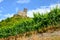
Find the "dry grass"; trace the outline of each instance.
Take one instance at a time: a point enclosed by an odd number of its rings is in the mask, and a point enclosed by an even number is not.
[[[46,28],[43,30],[44,29],[40,30],[37,32],[37,31],[31,31],[31,32],[28,32],[26,33],[22,36],[21,35],[11,36],[7,38],[0,38],[0,40],[60,40],[60,28],[56,29],[56,30],[52,30],[52,28],[51,29],[49,28],[49,29],[46,29]],[[44,31],[45,30],[47,32],[43,33]],[[52,34],[54,34],[52,35]],[[43,31],[42,31],[43,30]],[[40,33],[39,33],[40,32]]]
[[[10,37],[8,38],[10,39],[2,39],[4,38],[0,39],[1,40],[60,40],[60,36],[44,36],[46,37],[43,36],[33,35],[30,37],[23,37],[25,36],[21,37],[16,37],[16,38],[12,36]]]

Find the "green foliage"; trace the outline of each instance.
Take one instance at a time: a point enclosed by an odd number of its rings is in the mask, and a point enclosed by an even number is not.
[[[52,25],[53,28],[53,25],[56,25],[60,23],[60,9],[56,7],[57,8],[55,8],[48,13],[42,14],[41,15],[38,11],[38,13],[34,13],[34,17],[32,18],[25,17],[24,19],[23,17],[16,15],[18,16],[14,16],[10,18],[8,18],[6,19],[1,21],[0,24],[0,38],[5,37],[6,37],[19,34],[24,34],[22,33],[33,31],[38,30],[42,28],[45,28],[51,25]]]

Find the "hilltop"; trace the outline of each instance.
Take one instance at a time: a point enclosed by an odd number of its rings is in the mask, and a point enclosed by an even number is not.
[[[50,32],[51,33],[58,29],[59,31],[60,29],[60,8],[57,8],[57,7],[51,10],[51,11],[44,14],[40,14],[38,11],[38,13],[34,13],[34,17],[32,18],[27,17],[23,17],[19,15],[14,15],[13,17],[9,18],[6,19],[1,21],[0,24],[0,38],[6,38],[10,36],[18,36],[16,35],[25,36],[30,36],[31,34],[40,33],[41,34],[45,32]]]

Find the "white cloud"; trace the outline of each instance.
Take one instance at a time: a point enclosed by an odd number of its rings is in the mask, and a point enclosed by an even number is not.
[[[59,9],[60,8],[60,4],[55,4],[47,6],[40,6],[40,8],[37,8],[32,10],[28,10],[27,15],[27,16],[32,17],[33,17],[33,12],[37,12],[41,13],[50,12],[51,7],[52,8],[53,8],[57,7],[55,6],[58,5]],[[7,17],[11,17],[15,14],[13,13],[11,14],[9,13],[2,16],[6,17],[5,18],[1,18],[0,20],[7,18]],[[18,9],[19,8],[16,8],[16,12]],[[1,14],[0,13],[0,15],[1,15]]]
[[[13,14],[7,13],[9,14],[5,14],[4,17],[11,17],[15,14],[11,13]]]
[[[10,14],[11,13],[6,14],[2,15],[4,14],[0,14],[0,21],[5,19],[9,17],[13,17],[14,13]],[[3,17],[2,18],[2,16],[3,16]]]
[[[29,0],[18,0],[17,3],[29,3],[31,1]]]
[[[55,8],[57,5],[59,9],[60,7],[60,3],[56,4],[53,4],[47,7],[51,8]]]
[[[0,21],[2,20],[1,18]]]
[[[46,8],[42,9],[44,8],[39,9],[41,8],[36,8],[38,9],[28,11],[28,14],[27,14],[29,17],[33,17],[33,12],[36,13],[36,12],[43,13],[50,12],[50,9],[48,8],[44,9]]]
[[[0,18],[0,22],[1,21],[5,19],[7,18]]]
[[[4,1],[5,0],[0,0],[0,3]]]
[[[60,4],[54,4],[47,6],[39,6],[41,7],[36,9],[30,10],[26,13],[29,13],[27,14],[29,17],[33,17],[33,12],[36,12],[34,13],[38,12],[42,14],[43,13],[50,12],[51,8],[55,8],[56,6],[57,5],[58,5],[58,8],[60,8]]]
[[[15,14],[13,13],[11,14],[9,13],[4,15],[2,14],[0,14],[1,17],[3,15],[3,18],[0,18],[0,21],[6,19],[7,17],[11,17]]]

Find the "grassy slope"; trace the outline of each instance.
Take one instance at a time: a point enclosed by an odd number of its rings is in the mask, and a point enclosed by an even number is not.
[[[43,15],[39,14],[41,13],[35,14],[34,13],[34,18],[22,17],[18,15],[12,16],[14,17],[8,18],[6,19],[1,21],[0,24],[0,38],[11,36],[14,36],[18,34],[23,34],[29,32],[29,35],[31,31],[34,32],[32,31],[37,31],[38,33],[42,33],[47,31],[48,30],[52,30],[50,29],[57,30],[55,29],[60,28],[60,9],[56,8],[52,10],[50,10],[52,11]],[[57,10],[58,10],[58,11],[57,12]]]

